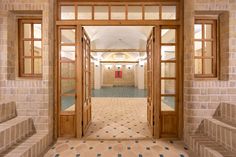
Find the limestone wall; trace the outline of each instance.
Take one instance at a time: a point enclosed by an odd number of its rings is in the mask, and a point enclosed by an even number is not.
[[[105,65],[102,66],[103,70],[102,68],[103,74],[102,72],[103,78],[103,86],[133,86],[135,85],[134,78],[134,66],[133,66],[129,69],[128,70],[127,65],[122,65],[120,69],[121,72],[122,70],[122,78],[115,78],[115,71],[118,71],[116,64],[113,64],[110,69]]]
[[[37,130],[44,130],[50,132],[50,137],[52,137],[53,129],[53,66],[54,58],[53,60],[54,50],[53,52],[54,44],[53,38],[54,36],[54,17],[53,12],[55,4],[55,0],[0,0],[0,99],[2,102],[15,101],[17,109],[17,116],[29,116],[33,118],[35,126]],[[42,15],[43,29],[43,44],[42,48],[43,60],[43,75],[42,79],[34,79],[18,78],[18,65],[17,26],[17,20],[18,16],[37,16]]]
[[[236,105],[236,0],[184,0],[184,15],[184,129],[185,141],[188,141],[188,134],[197,130],[197,129],[204,118],[212,117],[215,113],[220,104],[223,102],[231,103]],[[194,11],[215,11],[220,12],[229,11],[229,31],[220,32],[221,39],[222,38],[229,36],[229,40],[227,43],[227,39],[223,41],[221,40],[220,68],[221,72],[220,71],[219,79],[207,80],[198,80],[193,77],[194,71],[193,57],[194,53],[193,37],[194,27]],[[221,29],[226,29],[223,27],[228,27],[227,22],[227,17],[225,17],[220,20]],[[227,110],[228,114],[232,114],[230,110]],[[229,49],[226,48],[229,46]]]

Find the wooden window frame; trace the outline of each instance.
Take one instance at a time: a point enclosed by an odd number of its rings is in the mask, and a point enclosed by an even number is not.
[[[62,21],[178,21],[180,16],[179,13],[179,3],[178,1],[166,2],[159,1],[155,2],[112,2],[107,3],[101,2],[94,3],[84,2],[69,2],[71,1],[65,2],[62,1],[57,3],[58,7],[57,13],[58,12],[57,20]],[[159,18],[157,19],[145,19],[145,6],[159,6]],[[162,7],[165,6],[175,6],[176,8],[176,15],[175,19],[162,19]],[[90,6],[92,9],[91,15],[91,19],[78,19],[78,6]],[[108,6],[108,19],[96,19],[94,18],[95,14],[95,9],[93,8],[97,6]],[[142,17],[139,19],[128,19],[128,7],[131,6],[138,6],[142,8],[141,13],[142,13]],[[75,12],[74,13],[74,17],[76,18],[70,19],[61,19],[61,7],[63,7],[64,6],[69,6],[74,7]],[[117,6],[121,6],[125,8],[124,15],[125,13],[125,15],[124,19],[112,19],[111,16],[112,11],[111,8]]]
[[[18,30],[19,54],[19,77],[30,78],[42,78],[43,68],[42,66],[41,69],[41,73],[34,73],[34,65],[35,59],[41,59],[41,66],[43,65],[42,62],[43,45],[42,40],[43,36],[42,29],[43,27],[41,18],[33,18],[31,19],[27,18],[25,19],[23,18],[18,20]],[[41,55],[39,56],[34,56],[34,42],[36,41],[41,41]],[[31,55],[29,56],[25,56],[24,53],[24,41],[31,41],[31,46],[30,44],[31,50]],[[31,59],[31,73],[25,73],[24,70],[24,59],[27,58]],[[41,24],[41,38],[34,38],[34,24]],[[31,37],[29,38],[24,38],[24,24],[30,24],[31,26]]]
[[[200,56],[196,56],[195,53],[195,49],[194,52],[194,78],[205,79],[214,79],[218,78],[218,74],[219,68],[218,69],[219,64],[218,49],[219,42],[218,41],[218,17],[216,16],[195,16],[194,26],[196,24],[200,24],[202,28],[202,35],[201,39],[195,39],[195,37],[193,37],[194,39],[194,48],[195,46],[195,42],[202,42],[202,55]],[[205,74],[205,70],[204,61],[206,59],[212,59],[212,74]],[[212,44],[212,55],[210,56],[204,56],[205,49],[204,45],[206,41],[210,41]],[[209,39],[205,39],[205,32],[204,25],[206,24],[211,24],[212,26],[212,37]],[[202,63],[202,74],[196,74],[195,71],[195,61],[196,59],[200,59]]]

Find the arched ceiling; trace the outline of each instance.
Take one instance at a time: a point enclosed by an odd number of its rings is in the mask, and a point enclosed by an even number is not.
[[[145,49],[146,42],[148,35],[149,35],[152,28],[151,26],[86,26],[85,29],[89,36],[91,40],[92,45],[92,49]]]
[[[91,42],[91,48],[94,49],[142,49],[146,50],[146,45],[147,39],[152,29],[152,26],[85,26],[85,29],[90,38]],[[143,52],[110,52],[112,53],[106,52],[98,52],[93,54],[95,57],[102,58],[102,60],[138,60],[138,58],[144,56]]]

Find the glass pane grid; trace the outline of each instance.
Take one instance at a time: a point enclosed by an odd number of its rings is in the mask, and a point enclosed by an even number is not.
[[[20,76],[39,77],[42,75],[42,38],[41,40],[42,36],[41,20],[22,20],[21,27],[22,25],[23,29],[21,29],[21,32],[22,36],[20,40],[22,41],[22,48],[23,52],[19,54],[21,54],[21,56],[22,60],[19,62],[23,62],[22,63],[19,70],[20,70]]]
[[[200,75],[205,76],[203,75],[209,76],[213,76],[214,74],[213,63],[214,65],[214,59],[216,58],[214,55],[214,49],[213,45],[214,41],[213,32],[213,24],[210,22],[206,20],[201,20],[203,21],[197,21],[194,26],[195,35],[194,40],[195,40],[194,45],[195,49],[194,62],[194,69],[195,75]],[[200,30],[201,28],[201,35],[196,35],[197,30]],[[201,54],[200,52],[201,50]]]
[[[63,20],[76,20],[76,18],[79,20],[124,20],[126,19],[126,6],[122,4],[118,4],[110,5],[110,13],[109,10],[109,6],[105,4],[97,5],[86,5],[82,4],[77,6],[71,5],[61,5],[60,10],[60,19]],[[143,5],[137,4],[128,4],[127,7],[127,20],[176,20],[177,18],[177,5],[175,4],[163,4],[159,3],[151,5],[143,3],[145,4]],[[92,7],[93,9],[94,7],[94,13],[93,11]],[[142,9],[143,7],[144,6],[144,10]],[[74,12],[77,10],[77,13]],[[109,19],[109,15],[110,15],[110,19]],[[159,12],[162,11],[162,13]]]
[[[175,111],[176,104],[175,100],[176,94],[176,29],[166,28],[165,29],[161,29],[161,111],[167,112],[168,111]]]

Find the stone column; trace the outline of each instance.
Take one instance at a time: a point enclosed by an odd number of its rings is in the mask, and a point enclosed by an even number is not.
[[[194,48],[194,2],[196,1],[192,0],[184,0],[184,97],[183,95],[184,101],[184,105],[183,103],[184,111],[184,139],[187,144],[188,142],[188,136],[191,129],[191,127],[188,121],[189,116],[188,111],[189,113],[188,108],[189,103],[191,103],[189,98],[190,98],[191,95],[188,92],[191,87],[191,83],[193,78],[194,71],[193,60],[194,62],[193,58],[194,52],[193,54]]]
[[[144,65],[140,65],[140,63],[137,67],[137,73],[138,85],[138,89],[144,89]]]
[[[100,89],[101,87],[101,64],[99,63],[95,63],[94,66],[94,89]]]

